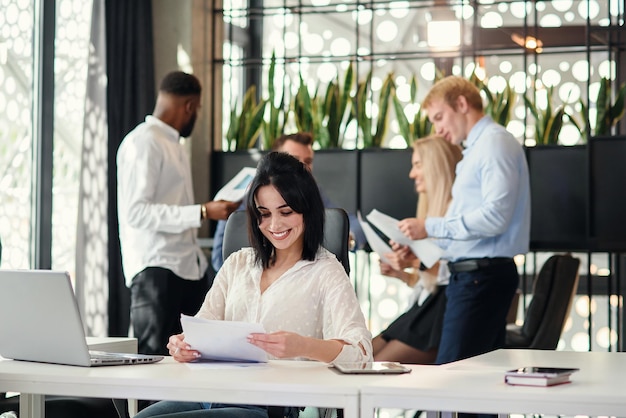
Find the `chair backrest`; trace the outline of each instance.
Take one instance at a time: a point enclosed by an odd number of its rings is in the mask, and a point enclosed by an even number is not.
[[[525,348],[538,349],[556,349],[564,325],[577,289],[579,276],[578,271],[580,260],[570,255],[553,255],[545,263],[537,275],[533,285],[533,297],[527,309],[525,319],[521,331],[521,337],[529,343]]]
[[[325,213],[324,240],[323,246],[328,250],[333,253],[342,264],[347,274],[350,272],[350,267],[348,255],[349,235],[349,222],[347,213],[343,209],[337,208],[326,208]],[[245,211],[236,211],[231,214],[228,219],[226,224],[222,249],[224,261],[231,254],[244,247],[250,247],[247,228],[247,217]]]

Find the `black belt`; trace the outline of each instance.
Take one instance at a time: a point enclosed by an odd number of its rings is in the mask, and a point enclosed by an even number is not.
[[[471,272],[474,271],[491,266],[504,264],[513,262],[513,259],[509,257],[495,257],[491,258],[483,258],[465,259],[454,262],[449,262],[448,267],[451,273]]]

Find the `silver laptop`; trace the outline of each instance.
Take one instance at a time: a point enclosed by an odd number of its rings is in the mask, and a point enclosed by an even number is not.
[[[80,314],[68,273],[48,270],[0,270],[0,356],[11,359],[81,366],[96,366],[153,363],[162,360],[164,356],[118,353],[90,352],[86,340]]]

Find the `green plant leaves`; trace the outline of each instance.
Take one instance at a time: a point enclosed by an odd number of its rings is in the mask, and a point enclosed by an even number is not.
[[[429,135],[432,131],[432,125],[426,116],[422,114],[421,107],[414,115],[412,121],[409,121],[404,109],[403,105],[396,95],[395,86],[391,96],[396,118],[399,128],[399,132],[405,141],[407,147],[411,147],[415,140]],[[413,76],[410,85],[410,102],[412,105],[416,105],[417,95],[417,81],[415,76]]]
[[[624,115],[625,105],[626,83],[622,83],[618,90],[614,103],[611,103],[612,96],[611,85],[611,80],[603,77],[600,81],[600,86],[596,102],[597,117],[596,118],[596,124],[594,132],[595,136],[611,135],[611,129],[619,120]]]
[[[552,86],[547,88],[546,93],[546,105],[544,109],[540,108],[535,100],[531,100],[525,95],[523,98],[527,109],[529,110],[535,121],[534,125],[535,129],[535,140],[537,145],[542,145],[557,144],[559,135],[566,117],[571,120],[571,116],[567,114],[564,105],[559,105],[553,110],[554,105],[553,98],[554,87]]]
[[[251,148],[255,146],[262,129],[266,101],[262,100],[257,103],[256,96],[256,86],[253,85],[246,91],[242,105],[241,111],[237,113],[237,101],[231,110],[230,117],[230,124],[226,136],[231,151]]]
[[[268,115],[263,121],[263,149],[267,150],[271,149],[276,138],[282,135],[286,118],[284,107],[285,109],[284,90],[281,94],[279,106],[276,106],[275,70],[276,60],[275,53],[272,52],[267,82],[268,88],[268,97],[267,102],[269,109]]]
[[[370,69],[364,81],[358,83],[356,95],[353,98],[352,116],[357,120],[358,127],[362,135],[362,144],[364,148],[375,147],[381,147],[388,128],[388,120],[390,104],[394,90],[393,73],[389,73],[383,82],[378,97],[378,114],[374,125],[373,116],[367,114],[367,106],[370,101],[372,73]],[[371,130],[375,125],[375,131]]]

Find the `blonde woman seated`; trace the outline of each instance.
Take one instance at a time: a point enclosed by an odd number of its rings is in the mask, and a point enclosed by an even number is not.
[[[242,249],[228,257],[216,277],[197,316],[214,320],[257,322],[263,325],[267,333],[249,335],[248,342],[266,351],[272,359],[306,359],[330,363],[344,361],[372,361],[371,335],[366,327],[365,320],[348,276],[335,255],[322,247],[324,226],[324,206],[315,180],[306,166],[286,153],[272,152],[263,157],[257,168],[257,173],[251,184],[246,203],[248,226],[252,247]],[[268,407],[255,405],[230,405],[195,402],[179,402],[161,401],[141,411],[135,418],[158,417],[239,417],[268,418]],[[171,336],[167,347],[173,358],[180,362],[189,362],[197,359],[201,355],[186,343],[183,334]]]
[[[445,263],[441,261],[428,269],[424,267],[409,248],[392,242],[393,252],[385,255],[391,264],[380,262],[381,274],[398,278],[414,289],[410,302],[411,307],[373,340],[374,360],[397,361],[412,364],[431,364],[435,361],[440,340],[446,301],[445,288],[448,282],[449,272]],[[415,141],[413,146],[412,165],[409,177],[414,180],[416,190],[419,195],[417,213],[417,218],[425,218],[429,216],[444,216],[451,199],[451,190],[455,175],[455,167],[462,157],[461,149],[436,136],[430,136]]]

